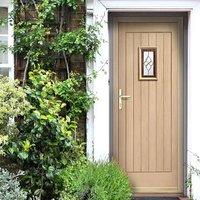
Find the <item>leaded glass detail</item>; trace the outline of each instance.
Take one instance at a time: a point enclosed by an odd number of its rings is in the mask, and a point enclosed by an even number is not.
[[[154,66],[155,68],[154,63],[154,51],[143,51],[143,76],[153,76],[154,74]]]
[[[157,71],[156,58],[157,60],[157,52],[156,48],[150,47],[141,47],[140,50],[140,64],[139,68],[140,74],[140,80],[155,80],[157,79],[156,75]]]

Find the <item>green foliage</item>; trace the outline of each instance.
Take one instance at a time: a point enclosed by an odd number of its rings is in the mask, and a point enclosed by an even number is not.
[[[90,60],[94,58],[95,52],[97,52],[100,42],[97,35],[98,31],[98,28],[95,26],[90,26],[87,28],[81,28],[74,31],[69,32],[65,33],[61,33],[56,39],[53,45],[54,49],[58,52],[62,52],[62,51],[66,52],[67,55],[81,55],[85,57],[86,59]]]
[[[20,183],[19,185],[18,177],[22,175],[21,173],[15,174],[11,173],[4,169],[0,168],[0,199],[3,200],[26,200],[27,196],[27,193],[20,188]]]
[[[41,11],[45,11],[43,13],[45,12],[46,13],[46,17],[50,15],[52,15],[52,10],[53,12],[55,8],[61,6],[66,5],[74,9],[76,9],[78,6],[78,0],[43,0],[39,6],[40,6],[41,10]],[[46,7],[49,6],[49,8]]]
[[[59,56],[63,56],[63,61],[67,57],[67,61],[65,60],[66,69],[69,68],[70,70],[70,60],[72,55],[83,55],[87,59],[93,59],[94,55],[97,50],[99,46],[99,40],[97,36],[98,32],[98,26],[89,26],[86,30],[85,26],[76,30],[70,30],[70,22],[66,20],[70,17],[63,16],[69,11],[66,11],[66,7],[73,10],[76,10],[78,6],[78,0],[49,0],[33,1],[29,1],[25,4],[19,3],[24,1],[14,0],[14,10],[11,17],[15,19],[14,33],[15,43],[13,48],[13,52],[26,58],[27,63],[27,67],[29,70],[41,67],[45,69],[51,69],[55,68],[56,63],[55,61]],[[60,18],[56,17],[58,15],[56,11],[61,10]]]
[[[191,175],[192,174],[200,177],[200,156],[197,154],[190,151],[189,152],[193,157],[196,163],[196,165],[195,166],[191,165],[189,167]]]
[[[56,8],[60,7],[61,6],[68,6],[74,9],[75,10],[78,6],[78,0],[42,0],[44,1],[40,1],[37,5],[38,11],[38,15],[39,19],[43,20],[52,19],[55,17],[55,12]]]
[[[60,173],[60,177],[64,184],[64,190],[61,195],[61,200],[131,200],[132,194],[131,187],[127,177],[121,169],[116,164],[112,163],[94,163],[88,162],[84,163],[80,162],[67,168]]]
[[[46,38],[50,33],[49,29],[43,26],[43,24],[38,22],[37,23],[29,22],[28,22],[24,21],[26,22],[19,22],[19,23],[15,25],[15,35],[14,33],[15,38],[14,51],[16,53],[24,55],[27,58],[29,58],[29,61],[32,67],[37,67],[38,63],[42,62],[41,58],[45,56],[48,52],[48,41],[47,43]]]
[[[27,72],[31,70],[27,84],[23,89],[17,86],[15,87],[20,91],[15,91],[15,96],[9,96],[5,100],[0,95],[0,101],[5,102],[11,100],[15,101],[17,107],[9,106],[21,112],[7,112],[8,116],[2,126],[8,128],[10,119],[17,119],[15,124],[11,123],[16,131],[9,131],[5,130],[5,135],[0,140],[1,145],[6,157],[26,173],[21,180],[22,185],[27,191],[30,199],[56,199],[59,195],[55,180],[59,171],[77,161],[84,153],[84,146],[82,142],[77,139],[77,122],[80,116],[87,111],[94,102],[94,98],[93,94],[85,91],[85,86],[86,78],[80,74],[70,73],[71,66],[71,59],[73,55],[80,55],[89,60],[93,59],[100,43],[98,36],[98,25],[90,26],[86,29],[83,27],[76,30],[71,30],[68,13],[73,12],[78,8],[78,0],[41,0],[35,1],[13,0],[14,8],[9,20],[14,19],[14,31],[15,43],[12,51],[17,55],[24,58],[26,62],[23,80],[23,86],[27,78]],[[39,69],[55,69],[59,59],[63,59],[67,74],[67,80],[63,81],[58,81],[54,73]],[[5,47],[2,46],[0,50],[5,51]],[[17,95],[21,95],[22,99],[18,99]],[[58,11],[61,11],[59,17],[58,16]]]
[[[1,18],[0,21],[0,27],[2,27],[6,26],[6,25],[8,21],[8,19],[6,18]]]
[[[30,194],[34,194],[43,198],[46,196],[50,199],[55,197],[55,178],[60,169],[62,169],[71,164],[83,155],[83,144],[76,139],[76,133],[77,123],[71,120],[66,113],[67,113],[76,120],[80,114],[88,109],[90,106],[86,99],[92,100],[91,96],[81,90],[81,85],[82,81],[79,76],[74,74],[73,76],[64,82],[56,80],[55,74],[49,71],[41,70],[36,70],[29,73],[30,80],[29,85],[25,87],[25,92],[30,103],[30,109],[26,111],[23,116],[23,119],[18,121],[17,125],[19,130],[19,133],[10,136],[8,143],[4,145],[4,149],[7,158],[11,159],[20,166],[22,170],[27,174],[23,177],[22,184]],[[74,96],[73,92],[77,93],[78,96]]]
[[[2,53],[6,52],[7,48],[8,49],[7,45],[6,45],[1,42],[0,43],[0,53],[4,52]]]
[[[15,125],[11,120],[20,115],[22,115],[28,110],[30,105],[27,101],[26,99],[26,95],[22,88],[18,85],[18,81],[13,81],[6,77],[0,76],[0,126],[0,132],[1,138],[4,136],[8,136],[13,134],[17,132],[17,130]]]
[[[49,19],[54,19],[55,17],[55,10],[61,6],[66,6],[71,8],[75,10],[78,6],[78,0],[47,0],[31,1],[27,1],[29,0],[23,1],[13,0],[13,4],[15,5],[12,15],[12,17],[19,17],[19,16],[23,19],[24,15],[23,17],[24,12],[25,12],[31,15],[34,7],[37,14],[37,18],[34,20],[36,21],[40,20],[44,22],[45,21]]]
[[[95,98],[93,94],[93,93],[84,90],[84,86],[85,82],[86,81],[84,76],[76,73],[72,73],[69,79],[66,80],[61,82],[57,82],[56,89],[56,93],[66,104],[66,111],[68,115],[72,120],[76,120],[77,121],[79,117],[85,113],[90,109],[91,105],[93,105]]]
[[[193,196],[193,177],[196,176],[199,178],[200,178],[200,157],[199,155],[188,150],[188,151],[191,155],[192,160],[193,164],[188,165],[189,171],[187,179],[185,184],[188,189],[189,197],[190,200],[195,200]]]

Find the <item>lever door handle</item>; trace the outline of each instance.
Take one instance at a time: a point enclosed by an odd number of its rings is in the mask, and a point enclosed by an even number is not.
[[[122,110],[123,104],[122,100],[127,100],[131,98],[131,96],[127,95],[122,95],[122,89],[119,89],[119,110]]]
[[[120,97],[125,100],[128,99],[132,98],[130,97],[132,96],[125,95],[121,95]]]

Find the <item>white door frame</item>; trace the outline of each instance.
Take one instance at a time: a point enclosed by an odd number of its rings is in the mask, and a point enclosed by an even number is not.
[[[188,63],[187,76],[188,84],[187,89],[188,93],[187,100],[187,144],[187,149],[200,155],[200,149],[199,145],[200,137],[200,94],[198,94],[200,83],[199,49],[200,45],[200,0],[119,0],[88,0],[87,4],[88,18],[87,23],[101,22],[102,26],[100,32],[102,40],[101,46],[99,50],[100,54],[97,54],[93,65],[93,69],[99,71],[99,69],[104,68],[99,73],[97,77],[92,84],[92,87],[94,92],[98,98],[94,106],[88,114],[87,127],[87,152],[89,157],[95,160],[102,160],[109,159],[110,155],[110,92],[110,67],[109,62],[110,58],[109,51],[110,46],[109,41],[108,12],[113,12],[185,12],[189,12],[188,27]],[[200,199],[199,189],[200,187],[200,182],[199,178],[194,176],[193,179],[193,191],[196,199]],[[196,164],[190,153],[187,154],[188,160],[186,165],[191,163],[196,166]],[[87,70],[89,74],[91,68]]]

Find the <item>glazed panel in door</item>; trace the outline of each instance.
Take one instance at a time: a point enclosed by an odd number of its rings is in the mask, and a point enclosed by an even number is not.
[[[183,88],[182,35],[182,23],[178,20],[174,22],[154,22],[126,22],[116,23],[114,27],[114,36],[113,91],[113,142],[112,147],[114,159],[118,161],[121,167],[125,170],[129,177],[136,193],[163,194],[177,195],[183,192],[183,161],[182,159],[183,149]],[[141,78],[142,74],[142,70],[152,70],[152,66],[156,72],[153,77],[148,75]],[[155,51],[151,54],[147,51],[152,49]],[[142,53],[141,49],[145,50],[146,54]]]

